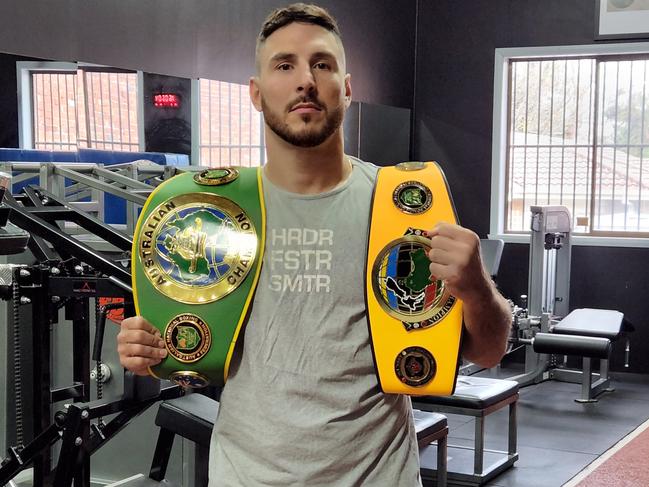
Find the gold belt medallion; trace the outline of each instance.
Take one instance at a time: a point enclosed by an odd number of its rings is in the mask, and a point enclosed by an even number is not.
[[[254,226],[246,213],[235,203],[229,199],[212,193],[194,193],[175,196],[165,201],[152,210],[142,226],[138,252],[146,277],[157,290],[170,298],[188,304],[203,304],[215,301],[234,291],[248,274],[256,257],[258,242]]]
[[[372,284],[374,293],[381,308],[389,315],[401,321],[406,331],[410,331],[430,327],[441,321],[452,308],[456,300],[448,291],[443,281],[438,279],[432,279],[429,268],[430,262],[427,255],[430,250],[429,240],[413,233],[389,242],[378,255],[373,266]],[[415,232],[421,234],[421,229]]]

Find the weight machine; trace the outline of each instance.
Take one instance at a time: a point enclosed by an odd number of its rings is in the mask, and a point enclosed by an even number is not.
[[[513,305],[513,324],[510,337],[510,350],[526,345],[524,373],[509,378],[524,386],[551,379],[582,384],[582,393],[577,402],[597,402],[596,397],[603,392],[610,392],[609,361],[612,344],[624,331],[632,331],[633,327],[625,321],[623,314],[617,311],[586,308],[570,311],[569,304],[571,249],[571,218],[568,208],[561,206],[532,206],[528,288],[528,294],[521,297],[521,307]],[[582,370],[568,369],[566,358],[569,354],[584,358]],[[592,359],[600,359],[600,373],[594,373],[592,369]],[[628,367],[629,342],[627,338],[626,359]],[[557,356],[563,356],[562,364],[557,362]]]
[[[106,315],[112,309],[125,306],[127,315],[133,313],[129,265],[132,242],[130,238],[94,217],[75,208],[52,193],[37,186],[26,186],[19,195],[13,196],[8,191],[10,179],[0,175],[0,226],[0,254],[18,253],[28,248],[36,259],[34,264],[9,264],[1,266],[0,298],[12,301],[14,360],[20,368],[22,334],[20,316],[28,306],[31,313],[31,339],[32,391],[23,390],[20,376],[15,378],[15,394],[18,404],[16,415],[16,444],[8,448],[7,456],[0,463],[0,485],[11,484],[11,480],[24,469],[33,466],[33,486],[53,485],[57,487],[75,486],[86,487],[90,486],[90,456],[126,426],[131,420],[158,401],[182,396],[185,392],[176,385],[161,388],[159,381],[148,378],[129,377],[125,384],[124,395],[118,399],[90,401],[91,358],[95,361],[99,387],[102,381],[101,352]],[[52,389],[51,342],[50,328],[56,325],[60,309],[65,309],[65,318],[72,322],[72,384]],[[105,245],[118,249],[117,258],[98,251],[63,230],[67,224],[73,224],[101,240]],[[23,414],[21,405],[26,395],[32,402],[33,439],[25,443],[22,433]],[[100,297],[119,298],[123,303],[96,307],[96,326],[94,346],[90,344],[91,301]],[[62,445],[54,467],[51,446],[59,440]],[[64,409],[53,411],[53,403],[66,402]],[[109,421],[104,422],[101,418],[113,415]]]

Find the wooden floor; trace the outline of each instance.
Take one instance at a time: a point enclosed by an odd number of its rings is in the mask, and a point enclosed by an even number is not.
[[[601,457],[590,465],[568,483],[565,487],[606,487],[610,486],[625,487],[644,487],[649,486],[649,464],[647,460],[649,456],[649,420],[619,442]]]

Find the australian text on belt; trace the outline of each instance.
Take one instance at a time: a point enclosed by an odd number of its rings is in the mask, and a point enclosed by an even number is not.
[[[143,208],[136,227],[132,256],[133,284],[136,312],[160,330],[169,355],[160,363],[149,371],[157,377],[172,380],[184,386],[195,387],[224,384],[239,331],[246,318],[260,272],[265,238],[265,215],[260,168],[221,168],[181,174],[162,184],[153,191]]]
[[[462,329],[462,303],[448,292],[444,283],[430,274],[428,252],[431,248],[431,241],[423,235],[439,222],[457,223],[457,218],[444,174],[436,162],[408,162],[379,169],[372,202],[365,286],[372,348],[380,386],[384,392],[414,395],[449,395],[453,393],[457,376]]]

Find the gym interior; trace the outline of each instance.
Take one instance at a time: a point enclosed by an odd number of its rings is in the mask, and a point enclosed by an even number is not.
[[[453,395],[412,397],[423,486],[649,486],[649,304],[649,16],[647,0],[436,0],[370,1],[316,1],[338,19],[354,93],[343,123],[345,153],[384,167],[407,161],[436,161],[445,174],[459,223],[480,236],[482,263],[511,307],[512,325],[506,354],[499,365],[488,370],[466,361],[459,362]],[[264,119],[250,104],[248,81],[255,68],[255,39],[268,12],[289,3],[267,0],[211,1],[192,0],[88,1],[11,0],[0,3],[0,164],[2,200],[0,212],[0,486],[206,486],[210,436],[219,408],[220,387],[191,388],[127,373],[120,364],[115,345],[121,318],[134,314],[131,251],[139,213],[152,190],[175,175],[204,168],[264,166]]]

